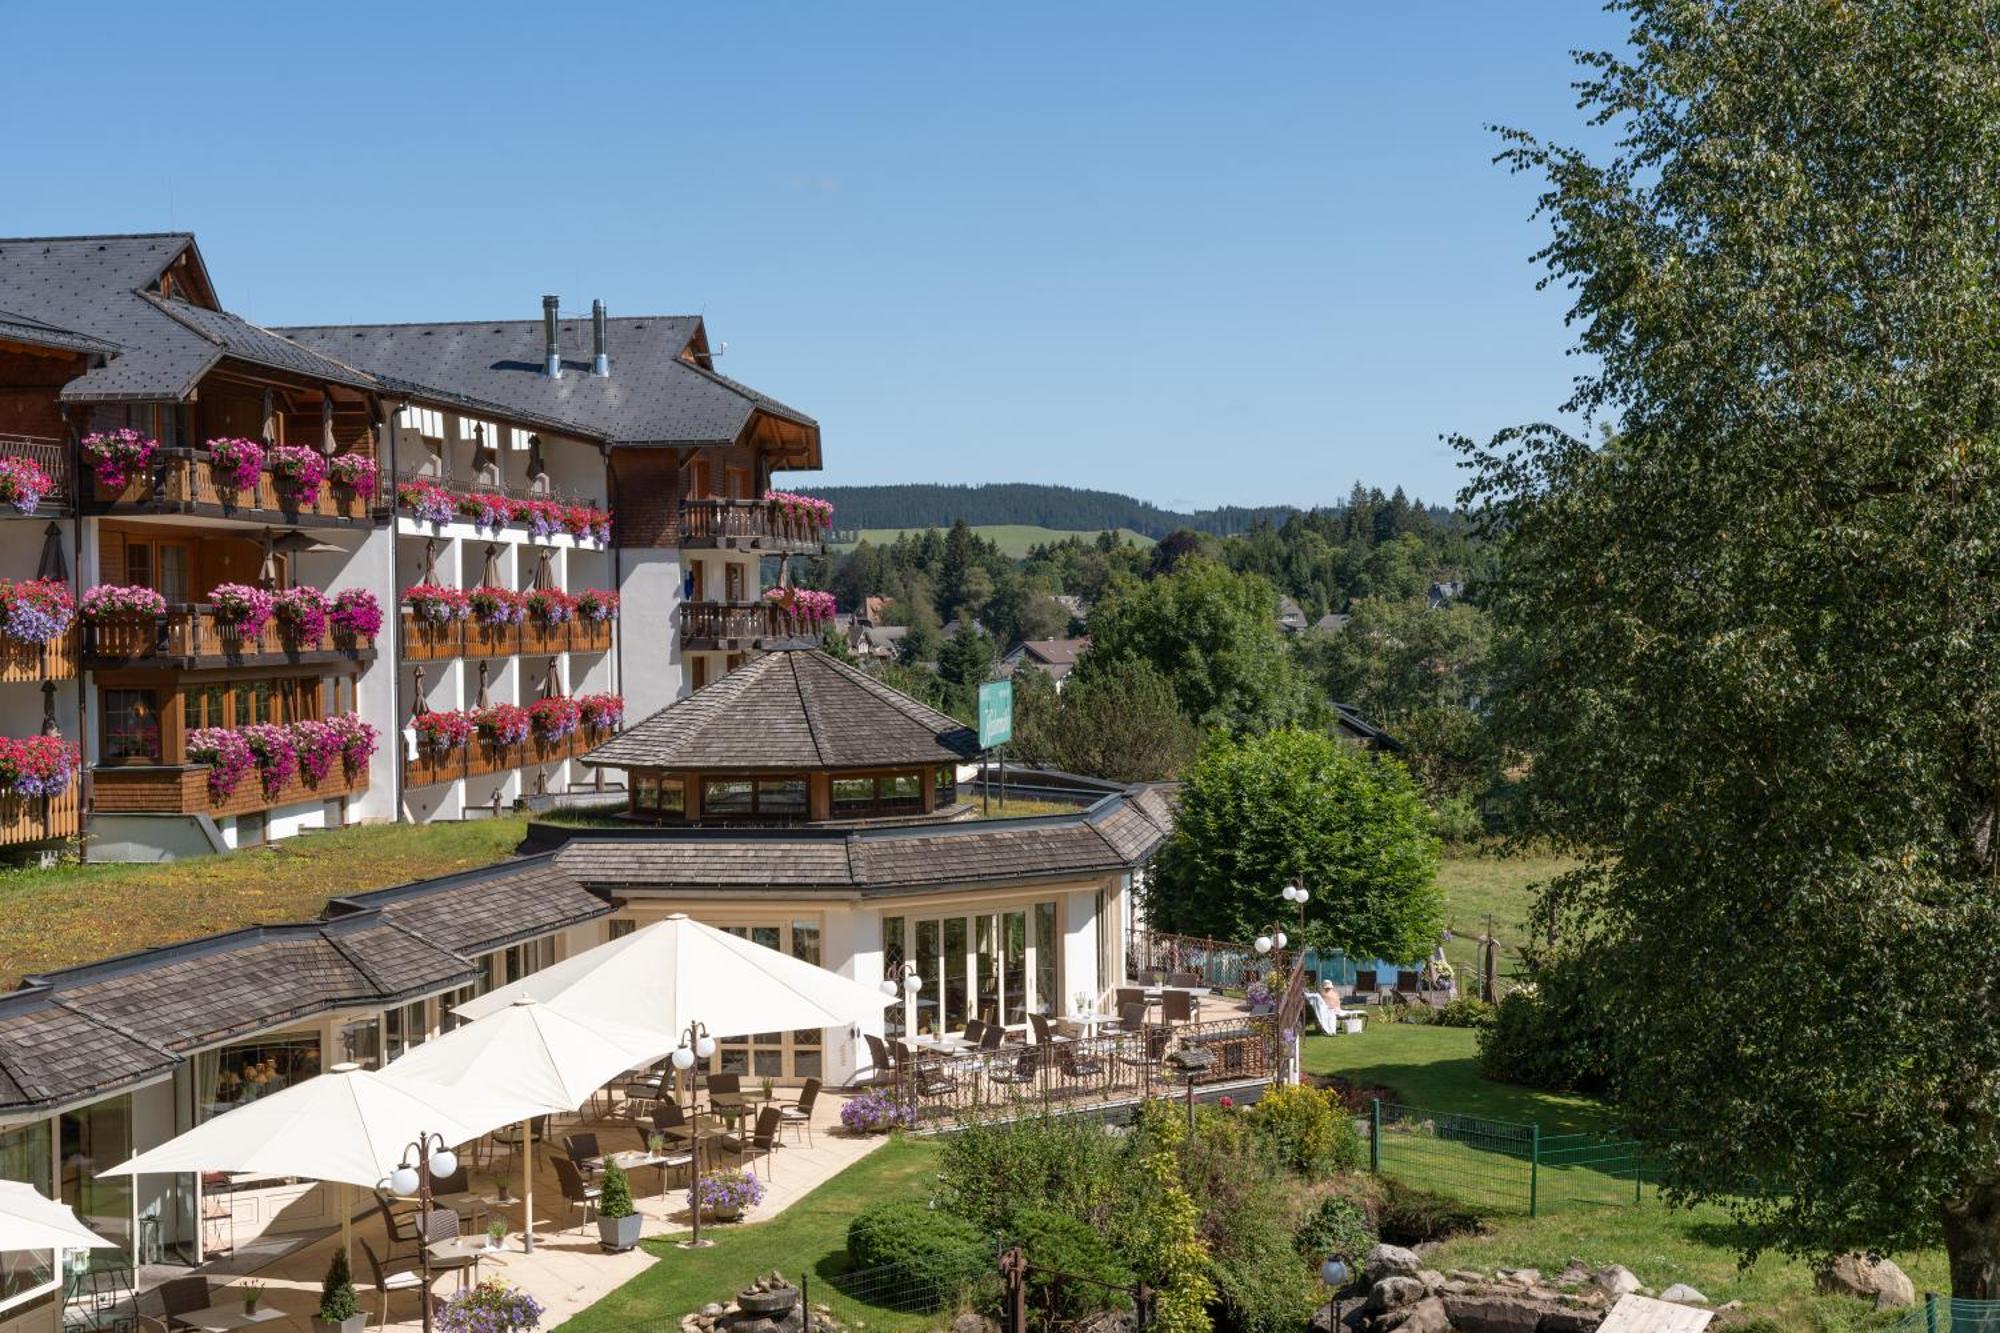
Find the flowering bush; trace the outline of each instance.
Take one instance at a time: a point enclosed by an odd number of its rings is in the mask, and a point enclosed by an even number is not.
[[[777,506],[780,511],[788,517],[821,528],[831,528],[833,519],[833,504],[821,498],[781,491],[766,491],[764,500]]]
[[[81,442],[84,455],[99,483],[111,490],[120,490],[147,465],[158,447],[157,441],[128,428],[88,435]]]
[[[765,1196],[765,1187],[755,1174],[737,1169],[700,1176],[690,1192],[690,1205],[709,1211],[750,1208],[761,1202]]]
[[[404,599],[419,622],[431,624],[444,624],[467,619],[471,613],[470,600],[462,590],[430,584],[418,584],[405,590]]]
[[[1249,982],[1245,989],[1245,1000],[1253,1012],[1275,1004],[1275,997],[1273,991],[1263,979],[1256,979]]]
[[[33,459],[14,455],[0,456],[0,502],[13,507],[18,513],[27,514],[34,512],[44,495],[51,489],[52,483],[46,473]]]
[[[466,713],[453,710],[420,712],[413,718],[412,725],[422,747],[441,752],[462,748],[470,741],[475,729],[472,717]]]
[[[338,454],[328,460],[328,476],[335,486],[348,490],[365,499],[375,496],[380,471],[375,460],[367,454],[351,452]]]
[[[766,600],[778,604],[794,615],[809,622],[831,621],[836,609],[835,597],[832,593],[818,590],[787,586],[768,589],[764,595]]]
[[[382,627],[383,617],[379,602],[371,590],[360,588],[351,588],[338,593],[333,600],[328,620],[336,636],[347,638],[377,635]]]
[[[234,730],[217,727],[204,727],[189,732],[187,738],[187,753],[192,762],[209,764],[207,783],[212,799],[223,799],[232,793],[254,762],[250,748],[243,736]]]
[[[266,796],[274,797],[298,769],[299,755],[292,729],[284,724],[260,723],[241,728],[239,733],[251,752]]]
[[[501,495],[485,492],[476,492],[456,498],[456,509],[459,514],[471,520],[475,528],[483,528],[497,532],[513,518],[513,503]]]
[[[583,725],[593,730],[606,730],[614,728],[622,723],[625,707],[622,696],[612,693],[602,693],[581,696],[577,699]]]
[[[39,644],[64,634],[74,622],[75,607],[69,588],[60,581],[51,579],[20,581],[0,578],[0,635],[21,642]]]
[[[577,606],[576,600],[560,589],[535,588],[528,591],[522,598],[526,614],[540,624],[553,626],[566,623],[575,617]]]
[[[594,537],[599,544],[610,545],[612,532],[612,515],[607,511],[595,511],[592,527]]]
[[[610,514],[586,505],[564,507],[560,516],[563,529],[578,540],[608,542],[609,534]]]
[[[472,720],[479,736],[502,748],[517,746],[527,741],[530,729],[528,711],[512,704],[500,703],[472,711]]]
[[[302,644],[314,644],[323,636],[328,626],[331,604],[325,594],[315,587],[297,586],[280,592],[271,599],[273,614],[283,632]]]
[[[220,486],[233,491],[254,491],[261,475],[265,458],[265,450],[259,442],[239,437],[221,437],[208,441],[206,446]]]
[[[225,583],[210,589],[207,600],[214,607],[214,614],[217,624],[244,636],[254,635],[271,619],[273,608],[273,597],[263,589],[238,583]]]
[[[472,618],[476,623],[486,626],[502,626],[520,624],[525,617],[526,609],[521,596],[507,589],[481,586],[467,594]]]
[[[378,733],[375,727],[361,719],[356,713],[346,713],[328,720],[328,725],[332,727],[340,740],[342,759],[347,776],[352,777],[364,768],[378,747]]]
[[[450,522],[455,510],[454,500],[449,492],[429,481],[417,480],[402,484],[397,491],[397,502],[419,521],[441,526]]]
[[[575,700],[558,696],[551,696],[536,700],[527,710],[533,732],[541,739],[551,741],[560,740],[574,733],[581,718],[581,708]]]
[[[576,610],[579,617],[584,620],[599,623],[610,621],[616,616],[620,602],[619,594],[615,591],[602,589],[587,589],[576,596]]]
[[[527,525],[531,536],[541,538],[552,537],[563,530],[563,506],[551,501],[526,500],[512,502],[512,518]]]
[[[316,784],[331,771],[336,760],[341,758],[344,747],[343,737],[329,722],[309,719],[292,724],[291,737],[300,772],[309,783]]]
[[[877,1090],[872,1090],[846,1100],[841,1109],[841,1122],[848,1131],[859,1133],[881,1133],[897,1127],[915,1123],[912,1108],[907,1107],[888,1094]]]
[[[545,1308],[527,1293],[498,1279],[489,1279],[451,1297],[437,1317],[438,1333],[520,1333],[538,1328]]]
[[[280,496],[298,505],[310,503],[317,499],[321,485],[328,473],[327,458],[316,449],[302,446],[278,445],[271,449],[269,455],[274,484]]]
[[[77,747],[58,736],[39,735],[20,739],[0,738],[0,789],[24,797],[56,796],[66,790],[80,767],[80,754]]]
[[[163,614],[166,608],[165,598],[152,588],[134,585],[98,585],[86,591],[81,601],[80,612],[84,619],[95,622],[124,617],[148,617]]]

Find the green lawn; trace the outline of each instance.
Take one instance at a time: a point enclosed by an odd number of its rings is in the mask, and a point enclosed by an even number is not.
[[[645,1242],[661,1261],[561,1326],[567,1333],[675,1327],[682,1316],[711,1301],[722,1301],[756,1277],[775,1269],[794,1281],[805,1275],[813,1302],[829,1305],[841,1322],[865,1321],[869,1329],[889,1333],[929,1328],[939,1322],[934,1316],[901,1314],[854,1301],[840,1293],[835,1283],[846,1267],[845,1234],[849,1219],[868,1204],[896,1198],[929,1198],[939,1151],[934,1140],[897,1137],[798,1201],[771,1221],[716,1229],[717,1244],[704,1250],[682,1250],[672,1239]]]
[[[1004,525],[974,525],[971,530],[978,535],[996,543],[1003,555],[1013,559],[1023,558],[1032,546],[1059,542],[1073,535],[1094,541],[1098,531],[1068,531],[1023,524]],[[893,544],[902,534],[922,535],[926,528],[877,528],[858,530],[858,538],[877,546]],[[1155,543],[1154,539],[1128,529],[1118,529],[1120,537],[1129,544],[1151,548]],[[852,542],[833,543],[836,550],[851,549]]]
[[[1437,879],[1445,894],[1445,922],[1455,937],[1446,944],[1446,953],[1469,994],[1478,994],[1478,946],[1475,939],[1489,928],[1501,943],[1497,968],[1502,979],[1515,975],[1519,967],[1517,949],[1529,937],[1526,922],[1534,902],[1533,886],[1575,866],[1573,859],[1547,856],[1503,856],[1468,852],[1447,857]]]
[[[525,831],[525,817],[418,825],[369,825],[287,839],[257,850],[148,865],[74,865],[0,872],[0,988],[12,988],[22,976],[250,925],[305,920],[315,917],[329,898],[494,863],[510,856]]]
[[[1361,1035],[1333,1037],[1312,1034],[1305,1039],[1304,1067],[1308,1073],[1342,1075],[1361,1085],[1378,1085],[1393,1089],[1402,1103],[1427,1110],[1462,1113],[1523,1124],[1539,1123],[1548,1134],[1584,1133],[1608,1129],[1610,1118],[1602,1107],[1589,1099],[1488,1082],[1480,1076],[1475,1033],[1472,1029],[1369,1022]]]

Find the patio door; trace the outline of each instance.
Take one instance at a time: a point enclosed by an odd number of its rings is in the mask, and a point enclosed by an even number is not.
[[[816,1028],[752,1034],[714,1032],[718,1049],[711,1063],[711,1072],[733,1072],[747,1079],[801,1079],[823,1076],[824,1030]],[[717,926],[723,931],[817,966],[822,965],[821,924],[817,917],[799,917],[776,923]]]
[[[1026,1024],[1028,1013],[1059,1013],[1054,902],[1047,902],[971,914],[917,919],[889,918],[884,921],[885,946],[893,945],[889,959],[892,969],[902,963],[906,940],[914,945],[909,957],[923,981],[921,992],[905,1001],[904,1024],[921,1035],[960,1031],[970,1017],[1011,1026]]]

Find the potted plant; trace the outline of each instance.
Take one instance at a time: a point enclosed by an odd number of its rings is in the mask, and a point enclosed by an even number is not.
[[[502,1249],[504,1240],[508,1230],[508,1224],[505,1219],[496,1217],[489,1221],[486,1228],[488,1240],[486,1249],[496,1251]]]
[[[522,1333],[539,1328],[543,1308],[532,1296],[497,1279],[489,1279],[468,1290],[457,1293],[445,1303],[436,1323],[439,1333]]]
[[[12,508],[19,514],[32,514],[53,485],[43,469],[33,459],[16,455],[0,456],[0,503]]]
[[[1250,1013],[1256,1015],[1276,1013],[1276,996],[1267,983],[1261,979],[1254,979],[1246,986],[1245,999]]]
[[[263,1287],[261,1283],[254,1281],[247,1281],[239,1290],[242,1296],[244,1312],[246,1316],[254,1315],[262,1293]]]
[[[841,1108],[840,1118],[844,1128],[851,1132],[861,1134],[884,1133],[909,1121],[909,1116],[905,1107],[890,1095],[879,1090],[871,1090],[845,1100]]]
[[[761,1099],[765,1102],[771,1102],[774,1098],[774,1081],[772,1077],[766,1076],[760,1080]]]
[[[656,1157],[664,1155],[666,1146],[665,1136],[661,1133],[655,1132],[648,1134],[646,1141],[649,1154]]]
[[[690,1194],[690,1206],[702,1209],[704,1217],[716,1221],[731,1221],[739,1219],[746,1209],[759,1203],[765,1195],[765,1185],[752,1173],[734,1169],[699,1177]]]
[[[632,1201],[628,1176],[615,1162],[607,1162],[601,1188],[597,1221],[602,1249],[614,1253],[628,1251],[635,1247],[639,1241],[644,1218],[636,1212]]]
[[[510,1180],[504,1176],[498,1176],[495,1181],[497,1200],[503,1203],[510,1202]]]
[[[366,1315],[361,1311],[345,1251],[337,1247],[334,1251],[323,1283],[319,1304],[310,1322],[314,1333],[362,1333],[366,1326]]]

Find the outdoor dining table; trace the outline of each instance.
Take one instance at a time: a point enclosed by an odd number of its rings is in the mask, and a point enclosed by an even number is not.
[[[1113,1016],[1093,1010],[1084,1012],[1064,1015],[1060,1021],[1086,1040],[1094,1039],[1098,1034],[1099,1024],[1116,1021]]]
[[[649,1167],[657,1168],[659,1174],[660,1196],[663,1200],[667,1193],[665,1177],[668,1167],[688,1165],[693,1161],[690,1153],[653,1153],[649,1151],[630,1150],[613,1153],[597,1160],[615,1164],[628,1174],[635,1170]]]
[[[240,1304],[233,1306],[214,1306],[176,1315],[179,1325],[209,1333],[226,1333],[288,1318],[283,1312],[269,1306],[260,1305],[256,1310],[248,1312]]]
[[[505,1260],[499,1257],[501,1252],[489,1246],[483,1236],[476,1237],[466,1236],[432,1242],[426,1247],[433,1260],[448,1261],[472,1259],[475,1263],[457,1269],[458,1285],[462,1291],[470,1285],[479,1261],[487,1261],[505,1266]],[[241,1325],[229,1325],[232,1329]]]

